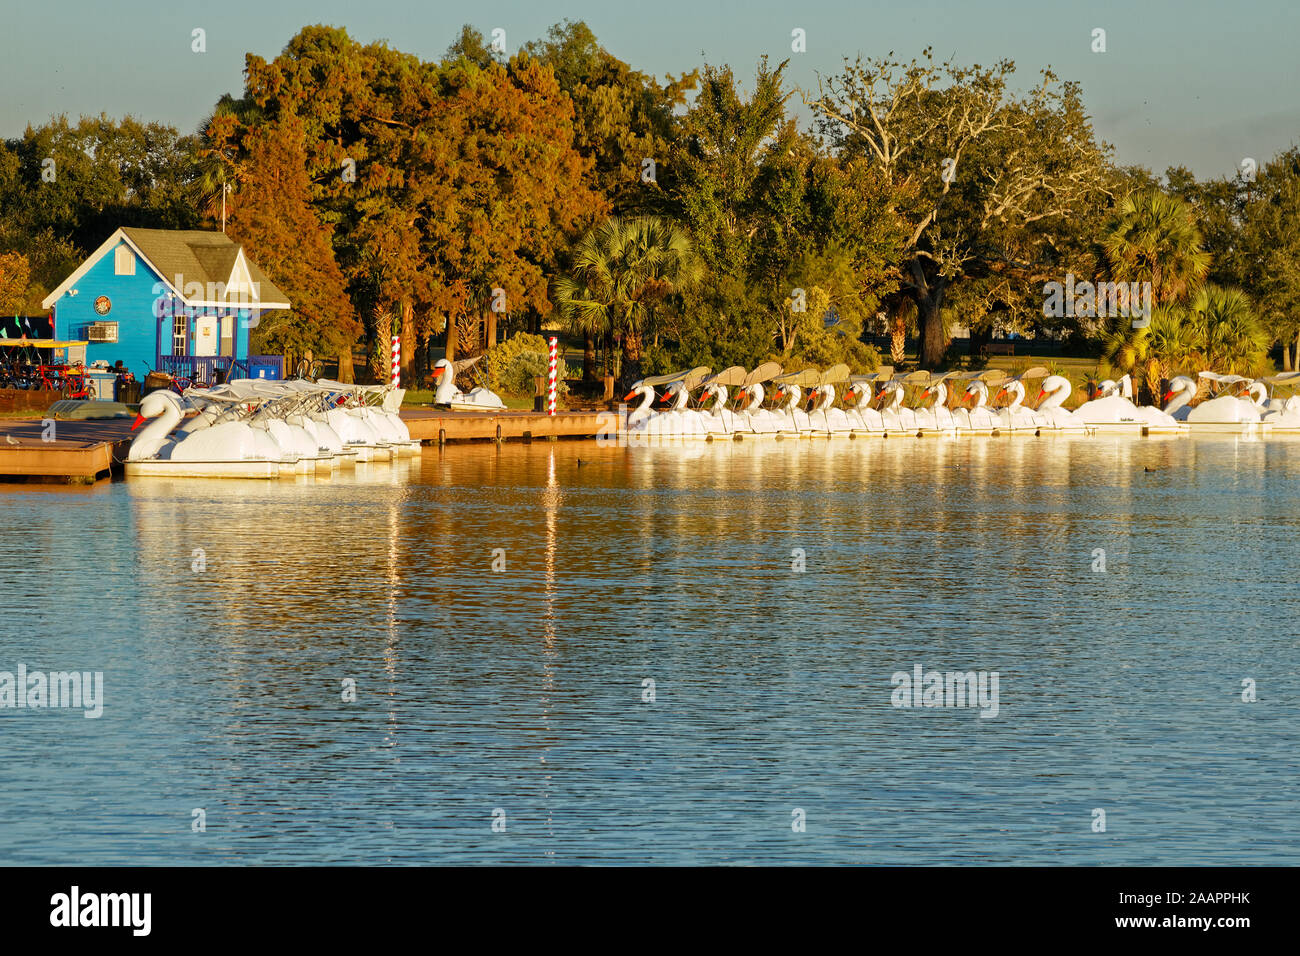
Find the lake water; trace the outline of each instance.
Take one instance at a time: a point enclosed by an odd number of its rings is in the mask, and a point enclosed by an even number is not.
[[[631,449],[576,443],[430,448],[412,464],[364,466],[346,477],[255,482],[132,480],[86,488],[0,487],[0,591],[9,610],[0,638],[0,670],[103,672],[103,716],[67,709],[0,708],[0,864],[443,863],[1298,864],[1300,676],[1297,655],[1300,443],[1287,439],[970,438],[779,442]],[[998,672],[997,708],[896,707],[894,673]]]

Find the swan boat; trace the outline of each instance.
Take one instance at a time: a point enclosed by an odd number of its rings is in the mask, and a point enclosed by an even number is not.
[[[1069,379],[1037,366],[1010,377],[1001,369],[934,374],[921,370],[897,377],[890,367],[865,375],[849,375],[847,366],[784,372],[773,362],[747,373],[739,365],[715,374],[703,367],[644,379],[635,385],[624,401],[641,400],[626,418],[629,431],[669,439],[739,440],[762,437],[793,438],[874,435],[942,435],[1167,434],[1185,435],[1194,430],[1254,430],[1267,435],[1271,430],[1300,432],[1300,396],[1271,397],[1271,389],[1300,389],[1300,372],[1290,372],[1256,381],[1208,372],[1199,373],[1222,393],[1199,406],[1189,407],[1197,383],[1184,375],[1173,380],[1159,407],[1136,405],[1131,375],[1100,383],[1098,396],[1070,411],[1063,406],[1074,389]],[[1032,402],[1026,383],[1042,379]],[[907,399],[910,388],[919,388],[914,404]],[[699,388],[699,400],[692,403],[691,392]],[[652,407],[659,397],[667,407]]]
[[[1171,381],[1165,408],[1177,420],[1184,423],[1196,432],[1262,433],[1271,432],[1272,423],[1266,423],[1256,403],[1241,396],[1246,393],[1251,380],[1239,375],[1226,375],[1202,370],[1198,377],[1211,383],[1216,395],[1194,407],[1189,407],[1188,403],[1197,390],[1196,383],[1186,376],[1180,376]]]
[[[207,477],[271,479],[279,477],[282,463],[293,469],[297,459],[284,456],[281,448],[266,431],[255,427],[245,419],[215,420],[195,433],[172,437],[172,433],[183,420],[182,400],[171,391],[159,390],[145,396],[131,430],[142,428],[132,441],[124,468],[126,476]]]
[[[1293,390],[1300,389],[1300,370],[1266,377],[1251,384],[1248,389],[1261,411],[1263,423],[1271,426],[1273,432],[1300,432],[1300,395]],[[1292,394],[1284,399],[1271,396],[1278,387],[1292,389]]]
[[[457,376],[475,366],[485,356],[482,354],[473,358],[453,362],[445,358],[440,359],[436,362],[432,373],[436,383],[434,402],[435,406],[444,406],[454,410],[497,411],[507,408],[502,399],[492,391],[484,387],[477,387],[463,393],[455,384]]]
[[[188,389],[182,396],[163,389],[146,395],[131,430],[141,429],[132,442],[125,465],[127,475],[272,478],[301,474],[330,475],[334,469],[365,461],[417,453],[419,447],[396,412],[404,392],[379,386],[351,386],[333,382],[239,380],[208,389]]]

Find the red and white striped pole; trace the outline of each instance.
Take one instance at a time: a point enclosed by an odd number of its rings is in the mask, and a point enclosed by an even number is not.
[[[400,384],[400,336],[395,333],[392,337],[391,360],[391,385],[397,388]]]
[[[547,398],[548,416],[554,416],[556,412],[557,380],[558,354],[558,337],[549,337],[549,355],[548,388]]]

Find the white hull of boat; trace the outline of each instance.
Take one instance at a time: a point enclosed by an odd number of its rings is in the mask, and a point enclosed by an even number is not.
[[[1134,421],[1132,422],[1088,422],[1087,427],[1099,434],[1116,434],[1141,435],[1147,430],[1148,426],[1145,422]]]
[[[1252,435],[1261,434],[1270,434],[1274,431],[1272,424],[1263,422],[1187,422],[1191,434],[1248,434]]]
[[[267,460],[225,461],[192,461],[157,459],[130,460],[125,463],[125,474],[129,477],[135,476],[201,478],[233,478],[274,479],[280,477],[281,471],[279,463]],[[288,474],[294,474],[291,468]]]
[[[1180,434],[1253,434],[1273,434],[1273,425],[1262,423],[1262,421],[1188,421],[1187,426]]]

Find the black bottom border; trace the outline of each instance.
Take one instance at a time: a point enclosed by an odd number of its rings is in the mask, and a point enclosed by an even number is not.
[[[1231,944],[1270,926],[1275,933],[1287,922],[1281,912],[1295,873],[1285,868],[697,868],[267,868],[52,868],[0,869],[1,907],[6,943],[26,939],[115,939],[124,943],[253,941],[333,944],[391,934],[426,933],[432,928],[457,929],[457,938],[499,941],[503,934],[543,934],[553,941],[602,940],[609,944],[625,933],[649,943],[690,927],[692,938],[769,940],[771,932],[814,940],[847,931],[855,938],[949,945],[997,940],[1119,938]],[[113,919],[129,925],[91,927],[70,925],[74,886],[79,910],[76,921]],[[143,935],[144,896],[104,898],[101,894],[148,894],[148,935]]]

